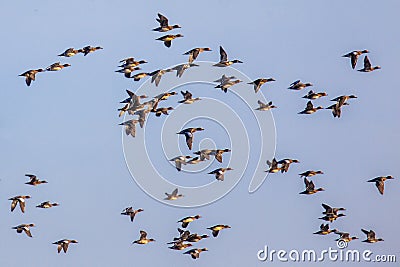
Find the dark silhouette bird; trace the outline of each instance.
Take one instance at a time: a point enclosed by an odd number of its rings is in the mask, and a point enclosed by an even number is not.
[[[160,27],[154,28],[153,31],[164,32],[170,31],[170,30],[178,28],[181,28],[181,26],[177,24],[173,25],[169,25],[168,20],[165,16],[159,13],[158,14],[158,18],[156,20],[158,21],[160,25]]]
[[[103,48],[99,46],[94,47],[90,46],[86,46],[84,47],[80,50],[82,54],[83,52],[84,56],[88,55],[90,53],[94,52],[98,50],[102,50]]]
[[[322,188],[315,189],[315,187],[313,181],[310,181],[306,178],[304,178],[304,182],[306,187],[305,191],[298,193],[301,194],[305,194],[309,195],[314,194],[320,191],[324,191],[324,189]]]
[[[268,82],[277,81],[273,78],[261,78],[257,79],[247,84],[250,84],[254,85],[254,90],[256,94],[260,89],[262,85]]]
[[[134,219],[136,215],[137,214],[144,211],[144,210],[140,208],[136,210],[133,209],[133,207],[127,207],[129,208],[125,208],[121,213],[121,215],[125,215],[130,217],[131,222],[133,222]]]
[[[357,63],[358,58],[361,54],[368,53],[370,52],[367,50],[356,50],[351,52],[350,52],[342,56],[342,57],[346,57],[351,59],[351,63],[352,69],[354,69]]]
[[[191,259],[196,259],[200,257],[200,253],[204,251],[208,251],[208,249],[206,248],[195,248],[197,249],[192,249],[185,252],[182,254],[188,254],[193,258]]]
[[[25,77],[25,81],[27,86],[30,86],[31,82],[34,81],[35,81],[36,75],[37,73],[45,71],[42,69],[31,69],[33,70],[29,70],[19,75],[20,76]]]
[[[63,250],[65,254],[66,252],[67,254],[67,252],[69,245],[69,244],[74,243],[78,243],[78,241],[74,240],[66,239],[64,239],[51,243],[54,244],[58,245],[57,248],[58,253],[62,252],[60,251]]]
[[[316,232],[312,233],[314,234],[325,235],[336,232],[338,230],[334,229],[330,230],[329,228],[329,224],[328,223],[326,224],[321,224],[320,226],[320,230]]]
[[[374,231],[372,230],[366,231],[368,230],[361,229],[363,233],[367,235],[367,239],[362,241],[363,242],[371,243],[375,243],[381,241],[385,241],[381,238],[376,238],[376,235]]]
[[[190,151],[191,149],[192,151],[193,138],[193,134],[198,131],[203,131],[204,129],[205,128],[198,127],[196,128],[187,128],[177,133],[177,134],[181,134],[185,136],[187,145]]]
[[[367,181],[370,182],[374,182],[376,186],[377,187],[380,194],[383,195],[384,193],[384,182],[389,179],[395,179],[391,176],[379,176],[381,177],[377,177]]]
[[[228,60],[228,56],[226,52],[223,48],[224,47],[220,46],[220,61],[212,66],[223,67],[231,66],[232,64],[239,63],[244,63],[241,61],[236,59],[234,60]]]
[[[363,68],[358,70],[358,71],[363,72],[371,72],[375,70],[381,69],[381,67],[379,66],[374,66],[373,68],[368,58],[368,56],[365,56],[364,59],[364,64]]]
[[[40,184],[48,183],[47,181],[43,180],[39,180],[36,175],[30,174],[26,174],[24,175],[30,178],[30,181],[25,183],[26,184],[36,186]]]

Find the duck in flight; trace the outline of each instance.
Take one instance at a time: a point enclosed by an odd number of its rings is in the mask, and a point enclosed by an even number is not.
[[[368,50],[355,50],[353,51],[348,53],[342,56],[342,57],[346,57],[351,59],[351,63],[352,69],[354,69],[357,63],[359,56],[366,53],[370,53],[369,52]]]
[[[207,248],[195,248],[197,249],[192,249],[185,252],[182,254],[188,254],[193,258],[191,259],[196,259],[200,257],[200,253],[205,251],[209,251],[208,250]]]
[[[138,121],[140,120],[130,120],[120,123],[119,125],[125,126],[125,134],[127,135],[131,135],[132,137],[136,137],[136,123],[140,122]]]
[[[81,50],[78,50],[73,48],[69,48],[67,49],[62,53],[57,56],[64,57],[71,57],[81,52]]]
[[[212,66],[221,67],[225,67],[233,65],[231,64],[240,63],[244,63],[241,61],[236,59],[234,60],[228,60],[228,56],[226,52],[223,48],[224,47],[220,46],[220,61]]]
[[[295,90],[301,90],[307,87],[312,86],[314,85],[311,83],[303,83],[299,80],[298,80],[294,82],[288,87],[288,89]]]
[[[178,200],[176,199],[181,198],[185,196],[181,194],[178,194],[178,188],[176,188],[176,190],[175,188],[171,194],[167,193],[164,194],[168,197],[165,198],[165,200]]]
[[[360,72],[371,72],[375,70],[381,69],[381,67],[379,66],[374,66],[373,68],[369,60],[368,56],[365,56],[364,59],[364,64],[363,68],[358,70]]]
[[[233,169],[229,167],[227,168],[219,168],[212,171],[207,174],[211,174],[215,175],[216,179],[219,181],[224,181],[224,176],[227,170],[228,171],[233,170]]]
[[[149,242],[154,242],[155,240],[151,238],[149,240],[147,237],[147,232],[143,231],[145,230],[140,230],[140,235],[139,239],[132,242],[132,244],[142,244],[140,245],[151,243]]]
[[[307,94],[302,97],[303,98],[313,100],[315,100],[328,95],[326,94],[328,93],[322,92],[316,93],[312,90],[310,90]]]
[[[182,219],[177,222],[182,224],[182,228],[186,228],[189,224],[190,223],[196,220],[201,218],[201,216],[200,215],[197,215],[193,216],[189,216]]]
[[[177,24],[173,25],[169,25],[168,18],[163,15],[159,13],[158,14],[158,18],[156,18],[157,22],[161,25],[158,27],[153,29],[153,31],[164,32],[166,32],[177,28],[181,28],[181,26]]]
[[[371,182],[375,183],[376,186],[380,194],[383,195],[384,193],[384,182],[389,179],[394,179],[393,177],[389,175],[390,176],[383,176],[377,177],[367,181],[367,182]]]
[[[17,233],[20,233],[25,232],[28,237],[32,237],[32,235],[30,231],[30,227],[34,227],[35,226],[32,222],[31,224],[21,224],[17,226],[11,228],[17,231]]]
[[[268,102],[267,104],[263,102],[260,100],[258,100],[259,107],[254,110],[265,111],[266,111],[270,110],[274,108],[276,108],[278,107],[272,104],[272,101]]]
[[[24,195],[20,196],[16,196],[8,199],[12,201],[11,206],[11,212],[13,212],[18,203],[19,205],[22,213],[26,212],[25,211],[25,200],[31,198],[29,195]]]
[[[57,241],[52,243],[52,244],[56,244],[57,246],[57,250],[59,254],[63,249],[64,253],[68,253],[67,252],[69,245],[69,244],[74,243],[78,243],[78,241],[71,239],[64,239]]]
[[[221,225],[217,225],[207,228],[208,229],[212,231],[212,235],[215,237],[217,237],[220,231],[224,229],[228,229],[232,227],[228,225],[223,225],[219,224]]]
[[[90,46],[87,46],[83,47],[81,50],[80,48],[80,52],[84,54],[84,56],[89,55],[87,54],[92,53],[98,50],[102,50],[103,48],[99,46],[95,47]]]
[[[187,160],[193,158],[190,156],[186,156],[180,155],[182,156],[178,156],[171,159],[168,161],[172,161],[175,162],[176,169],[179,171],[181,171],[182,167],[182,165],[186,165],[187,164]]]
[[[197,98],[193,98],[193,97],[192,93],[186,90],[186,92],[182,91],[181,92],[182,95],[184,99],[177,102],[179,103],[188,104],[192,104],[197,101],[202,99],[198,97]]]
[[[125,208],[121,213],[121,215],[125,215],[130,217],[130,220],[132,223],[136,215],[137,214],[144,211],[144,210],[140,208],[136,210],[133,209],[133,207],[127,207],[129,208]]]
[[[273,78],[261,78],[257,79],[249,83],[247,83],[254,86],[254,90],[256,94],[260,89],[262,85],[268,82],[277,81]]]
[[[36,175],[30,174],[25,174],[25,176],[30,178],[30,181],[25,183],[26,184],[36,186],[40,184],[48,183],[47,181],[43,180],[39,180]]]
[[[192,151],[193,138],[193,134],[198,131],[204,131],[204,128],[198,127],[196,128],[187,128],[177,133],[177,134],[181,134],[185,136],[187,145],[190,151],[191,149]]]
[[[55,203],[51,203],[50,201],[47,201],[43,202],[36,206],[37,208],[41,208],[45,209],[50,208],[55,206],[59,206],[59,204],[54,202]]]
[[[18,76],[25,77],[25,81],[27,86],[30,86],[32,81],[35,81],[36,75],[37,73],[46,71],[40,68],[38,69],[32,69],[25,72]]]
[[[309,195],[314,194],[321,191],[324,191],[324,189],[322,188],[315,189],[315,185],[314,185],[313,181],[310,181],[306,178],[304,178],[304,183],[306,188],[305,191],[300,192],[299,194],[305,194]]]
[[[362,241],[363,242],[371,243],[375,243],[381,241],[385,241],[381,238],[376,238],[376,235],[374,231],[372,230],[366,231],[368,230],[362,229],[361,229],[363,233],[367,235],[367,239]]]
[[[185,37],[181,34],[177,34],[175,35],[166,35],[158,38],[155,40],[163,41],[165,46],[169,48],[170,46],[171,48],[172,40],[173,40],[177,38]]]
[[[331,233],[333,233],[337,231],[336,229],[329,229],[329,225],[328,223],[326,224],[321,224],[320,226],[320,230],[316,232],[312,233],[314,234],[323,235],[327,235]]]
[[[314,107],[311,101],[308,101],[306,106],[304,110],[298,113],[299,114],[312,114],[323,108],[322,106]]]
[[[199,54],[206,51],[213,51],[210,48],[206,47],[202,48],[194,48],[184,53],[183,55],[189,55],[188,63],[190,64],[193,63],[194,60],[196,60]]]

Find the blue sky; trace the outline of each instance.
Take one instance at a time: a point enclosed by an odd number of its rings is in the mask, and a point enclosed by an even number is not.
[[[314,249],[318,251],[335,246],[334,236],[314,236],[320,225],[321,203],[346,207],[347,216],[333,223],[334,227],[363,238],[360,228],[374,229],[384,242],[372,245],[356,241],[349,244],[352,249],[370,249],[376,254],[396,254],[399,258],[398,243],[400,234],[394,223],[400,220],[395,204],[400,200],[398,179],[386,183],[386,193],[382,197],[367,180],[382,175],[399,176],[399,113],[397,82],[399,57],[398,50],[399,1],[338,1],[327,3],[319,1],[250,1],[235,3],[228,1],[205,1],[191,6],[184,1],[135,3],[123,0],[116,4],[108,1],[69,1],[68,5],[49,1],[24,3],[0,3],[0,19],[3,30],[0,104],[0,138],[2,146],[0,177],[0,211],[2,219],[0,223],[0,266],[123,266],[139,263],[148,266],[186,266],[191,263],[200,266],[262,266],[270,263],[257,261],[256,253],[266,245],[273,249]],[[144,82],[133,82],[114,72],[120,59],[130,56],[149,61],[142,69],[150,71],[184,62],[187,57],[180,55],[194,47],[210,46],[214,51],[200,54],[201,61],[217,61],[219,44],[225,48],[229,56],[244,61],[236,68],[251,78],[274,77],[277,81],[261,88],[265,97],[279,107],[273,112],[276,128],[276,158],[297,158],[301,163],[291,167],[289,173],[270,175],[257,192],[249,194],[247,190],[251,177],[244,177],[228,195],[213,204],[197,208],[177,208],[159,203],[141,190],[133,180],[126,166],[122,146],[120,121],[117,111],[119,101],[125,98],[125,89],[136,90]],[[190,257],[168,249],[164,244],[177,235],[178,219],[198,213],[204,217],[189,226],[191,231],[210,234],[205,228],[219,223],[232,225],[217,238],[196,244],[209,249],[194,263]],[[343,111],[342,118],[334,119],[326,109],[309,116],[296,115],[307,103],[301,97],[308,91],[294,92],[286,89],[290,83],[298,79],[315,84],[312,90],[328,92],[328,97],[315,102],[327,107],[331,98],[345,94],[358,95]],[[155,19],[157,12],[167,15],[171,24],[180,23],[184,37],[175,41],[169,49],[154,39],[161,35],[150,30],[157,26]],[[382,66],[381,70],[371,73],[360,73],[351,69],[349,60],[340,56],[355,49],[369,49],[372,64]],[[302,196],[303,183],[297,174],[308,169],[322,169],[325,174],[312,180],[327,191],[311,196]],[[56,73],[40,73],[29,88],[18,75],[28,69],[45,67],[59,60],[73,66]],[[61,59],[56,56],[69,47],[79,48],[87,45],[99,45],[105,48],[90,55]],[[25,215],[18,210],[11,213],[8,198],[21,194],[31,195]],[[80,244],[72,244],[68,253],[59,255],[53,242],[63,238],[75,238]],[[140,229],[146,230],[157,242],[146,246],[132,246],[131,242],[138,238]],[[31,222],[37,225],[32,231],[33,239],[17,234],[10,227]],[[25,186],[24,173],[34,173],[50,183],[37,187]],[[119,214],[124,207],[132,206],[146,210],[138,215],[134,223]],[[61,206],[46,210],[33,207],[45,200],[60,202]],[[323,263],[335,266],[343,263]]]

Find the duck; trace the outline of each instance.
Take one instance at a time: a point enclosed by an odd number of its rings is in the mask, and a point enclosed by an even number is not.
[[[374,66],[373,68],[369,60],[368,56],[365,56],[364,59],[364,64],[363,68],[358,70],[360,72],[371,72],[375,70],[381,69],[381,67],[379,66]]]
[[[368,230],[362,229],[361,230],[362,232],[367,235],[367,239],[362,241],[363,242],[371,243],[375,243],[381,241],[385,241],[381,238],[376,238],[376,235],[374,231],[372,230],[366,231]]]
[[[119,125],[124,126],[125,126],[125,132],[127,136],[132,135],[130,136],[135,137],[136,135],[136,126],[134,125],[140,121],[138,120],[133,119],[126,121],[119,124]]]
[[[177,188],[173,190],[171,194],[167,193],[164,194],[168,197],[165,198],[165,200],[176,200],[185,196],[181,194],[178,194],[178,188]]]
[[[58,245],[57,248],[58,253],[62,252],[60,251],[63,250],[65,254],[66,252],[67,254],[67,252],[69,245],[69,244],[73,243],[77,243],[79,242],[73,239],[64,239],[51,243],[54,244]]]
[[[321,224],[320,226],[320,230],[312,234],[325,235],[327,235],[331,233],[334,233],[338,230],[334,229],[330,230],[329,228],[329,224],[328,223],[326,224]]]
[[[256,94],[260,89],[262,85],[268,82],[277,81],[273,78],[261,78],[257,79],[247,84],[254,85],[254,90]]]
[[[214,81],[214,82],[222,84],[226,82],[232,80],[237,78],[234,76],[227,76],[224,74],[223,73],[222,77]]]
[[[281,164],[281,168],[280,169],[281,173],[283,173],[288,172],[289,168],[292,163],[300,163],[300,161],[296,159],[291,159],[285,158],[287,159],[283,159],[277,162],[279,164]]]
[[[135,82],[136,81],[140,81],[141,79],[151,75],[151,73],[140,73],[136,74],[128,78],[133,78]]]
[[[179,101],[178,102],[178,103],[187,104],[192,104],[197,101],[202,99],[198,97],[197,98],[193,98],[192,92],[191,94],[190,92],[186,90],[186,92],[181,91],[181,93],[184,99]]]
[[[185,37],[181,34],[177,34],[175,35],[166,35],[158,38],[155,40],[163,41],[165,46],[169,48],[170,46],[171,48],[172,40],[173,40],[177,38]]]
[[[333,214],[328,214],[322,217],[318,218],[319,219],[330,222],[332,222],[338,219],[338,218],[346,216],[345,214],[339,213],[341,214],[337,214],[331,213]]]
[[[196,60],[199,54],[206,51],[213,51],[208,47],[205,47],[201,48],[194,48],[184,53],[183,55],[189,55],[188,63],[190,64],[193,63],[194,60]]]
[[[313,170],[310,170],[306,171],[302,173],[298,174],[300,175],[300,178],[305,177],[311,177],[318,174],[324,174],[323,171],[319,170],[315,171]]]
[[[73,48],[69,48],[67,49],[62,53],[58,55],[58,56],[62,57],[60,56],[65,57],[71,57],[81,52],[80,50],[77,50]]]
[[[182,164],[185,165],[187,164],[187,160],[193,158],[190,156],[186,156],[180,155],[182,156],[178,156],[171,159],[168,161],[172,161],[175,162],[175,166],[178,171],[181,171],[182,167]]]
[[[17,231],[17,233],[22,233],[22,231],[24,231],[28,237],[32,237],[32,235],[30,231],[30,227],[34,227],[36,225],[32,223],[30,224],[21,224],[17,226],[11,228]]]
[[[136,215],[137,214],[144,211],[145,210],[140,208],[136,210],[133,209],[133,207],[127,207],[129,208],[125,208],[121,213],[121,215],[126,215],[130,217],[130,220],[132,223]]]
[[[152,30],[152,31],[165,32],[178,28],[181,28],[181,26],[177,24],[173,25],[169,25],[168,23],[168,19],[163,15],[159,13],[158,14],[157,23],[158,21],[160,25],[161,26],[153,29]]]
[[[59,204],[54,202],[55,203],[50,203],[50,201],[47,201],[43,202],[36,206],[38,208],[44,208],[44,209],[53,207],[58,206],[59,206]]]
[[[309,195],[314,194],[321,191],[324,191],[324,189],[322,188],[315,189],[315,187],[313,181],[310,181],[306,178],[304,178],[304,182],[306,187],[305,191],[298,193],[301,194],[305,194]]]
[[[175,242],[174,241],[173,246],[167,247],[174,250],[182,250],[192,246],[192,244],[188,243],[183,243],[183,241],[177,241],[179,242]]]
[[[155,242],[155,240],[151,238],[149,240],[147,237],[147,232],[143,231],[145,230],[140,230],[140,237],[139,239],[132,242],[132,244],[147,244],[151,242]]]
[[[137,95],[133,92],[128,89],[126,91],[127,95],[128,93],[128,98],[127,98],[119,102],[122,103],[135,103],[140,104],[140,99],[149,97],[146,95],[141,95],[139,96]]]
[[[126,78],[131,78],[131,73],[138,70],[142,70],[141,69],[140,67],[136,67],[131,66],[127,67],[122,68],[124,69],[117,70],[114,72],[123,73]]]
[[[341,116],[341,107],[345,105],[350,105],[347,103],[343,103],[343,105],[339,105],[341,104],[338,102],[336,103],[331,105],[325,108],[326,109],[330,109],[332,110],[332,114],[334,118],[340,118]]]
[[[177,222],[182,224],[182,228],[186,228],[189,224],[190,223],[196,220],[201,218],[201,216],[200,215],[197,215],[193,216],[189,216],[182,219]]]
[[[40,184],[48,183],[47,181],[43,180],[39,180],[36,175],[30,174],[25,174],[25,176],[30,178],[30,181],[25,183],[26,184],[36,186]]]
[[[358,57],[363,54],[368,53],[370,52],[367,50],[355,50],[353,51],[348,53],[342,56],[342,57],[346,57],[351,59],[351,63],[352,69],[354,69],[357,63]]]
[[[59,62],[57,62],[52,64],[46,68],[46,71],[57,71],[61,70],[66,67],[70,67],[71,65],[67,63],[66,64],[62,64]]]
[[[357,96],[353,95],[342,95],[340,96],[339,96],[333,99],[330,100],[332,101],[336,101],[339,105],[340,107],[346,104],[349,99],[353,99],[358,98]]]
[[[195,157],[190,160],[186,162],[188,163],[186,164],[193,164],[191,165],[197,164],[201,162],[205,161],[205,159],[202,159],[198,157]]]
[[[234,170],[233,169],[229,167],[227,168],[220,168],[216,169],[211,172],[207,173],[210,174],[216,175],[215,176],[218,181],[224,181],[224,175],[226,171]]]
[[[322,106],[314,107],[311,101],[308,101],[306,107],[303,111],[302,111],[297,114],[312,114],[323,108]]]
[[[152,109],[141,109],[143,110],[138,110],[134,112],[134,115],[138,115],[139,116],[138,121],[141,128],[145,127],[144,126],[144,122],[145,124],[147,114],[149,114],[151,110]]]
[[[276,173],[282,170],[280,169],[282,168],[278,167],[278,163],[274,157],[272,160],[272,161],[267,160],[267,164],[269,168],[266,172],[271,173]]]
[[[186,240],[186,241],[194,243],[192,242],[198,242],[204,238],[208,238],[210,236],[206,235],[199,235],[195,233],[196,234],[193,234],[189,235],[187,239]]]
[[[199,66],[198,64],[190,63],[184,63],[186,64],[181,64],[174,67],[171,69],[177,72],[176,75],[177,77],[181,78],[184,72],[189,68],[193,67],[197,67]]]
[[[103,48],[99,46],[95,47],[90,46],[86,46],[84,47],[80,50],[82,54],[83,52],[84,56],[88,55],[90,53],[94,52],[98,50],[102,50]]]
[[[154,71],[149,74],[151,77],[151,82],[152,84],[154,81],[157,88],[161,80],[161,77],[166,73],[174,71],[171,69],[160,69],[155,71]]]
[[[19,205],[22,213],[26,212],[25,211],[25,200],[32,198],[28,195],[19,195],[21,196],[16,196],[8,199],[12,201],[11,206],[11,212],[13,212],[18,203]]]
[[[229,88],[234,85],[239,83],[243,81],[239,80],[227,81],[216,86],[214,87],[217,88],[222,88],[220,89],[226,93],[227,93],[228,88]]]
[[[339,208],[333,208],[326,204],[322,203],[322,207],[326,210],[322,213],[328,215],[337,215],[338,211],[343,211],[347,209],[341,207]],[[342,217],[341,215],[340,217]]]
[[[220,46],[220,61],[212,66],[221,67],[225,67],[230,66],[236,63],[244,63],[241,61],[236,59],[234,60],[228,60],[228,56],[226,52],[223,48],[224,47]]]
[[[166,100],[170,97],[176,95],[177,95],[177,93],[173,91],[169,92],[161,93],[153,98],[159,101]]]
[[[159,117],[163,114],[165,115],[169,115],[168,111],[175,109],[172,107],[162,107],[160,108],[154,108],[150,110],[150,112],[154,112],[157,117]]]
[[[274,108],[277,108],[277,106],[273,105],[272,101],[268,102],[267,104],[263,102],[260,100],[257,101],[257,102],[259,105],[259,107],[254,110],[265,111],[266,111],[270,110]]]
[[[368,182],[374,182],[380,194],[383,195],[384,193],[384,182],[389,179],[394,179],[393,177],[389,175],[390,176],[383,176],[377,177],[367,181]]]
[[[44,70],[40,68],[38,69],[32,69],[25,72],[18,76],[25,77],[25,81],[27,86],[30,86],[32,81],[35,81],[36,75],[37,73],[45,71]]]
[[[198,131],[204,131],[204,128],[200,127],[195,128],[191,127],[192,128],[188,128],[184,129],[177,133],[178,134],[183,134],[185,136],[187,145],[190,151],[191,149],[192,151],[193,138],[193,134]]]
[[[180,233],[179,237],[175,238],[174,238],[172,242],[168,242],[167,244],[174,244],[178,242],[182,242],[187,240],[187,239],[191,234],[189,230],[184,230],[180,228],[177,228],[178,232]]]
[[[303,98],[313,100],[315,100],[328,95],[327,94],[326,92],[322,92],[316,93],[312,90],[310,90],[307,94],[302,97]]]
[[[214,155],[216,160],[221,163],[222,163],[222,154],[226,152],[231,152],[231,150],[227,148],[225,149],[219,149],[211,150],[211,151],[209,155]]]
[[[208,229],[212,231],[212,235],[215,237],[217,237],[219,233],[219,231],[223,230],[224,229],[228,229],[232,227],[228,225],[223,225],[219,224],[221,225],[217,225],[207,228]]]
[[[126,112],[129,110],[130,104],[128,103],[121,108],[117,109],[117,111],[121,111],[119,113],[119,117],[120,117]]]
[[[193,154],[198,155],[199,155],[201,160],[203,161],[206,160],[210,160],[210,155],[213,154],[214,150],[210,149],[204,149],[199,151],[193,152]]]
[[[122,64],[117,67],[125,68],[132,67],[137,67],[139,65],[149,63],[145,60],[141,60],[137,61],[132,57],[131,57],[120,60],[119,62],[122,63]]]
[[[188,254],[193,258],[191,259],[196,259],[200,257],[200,253],[205,251],[209,251],[208,250],[207,248],[195,248],[197,249],[192,249],[185,252],[182,254]]]
[[[294,82],[288,87],[288,89],[297,90],[301,90],[307,87],[312,86],[314,85],[311,83],[303,83],[299,80],[298,80]]]
[[[355,240],[359,239],[359,238],[355,236],[351,237],[350,238],[350,234],[345,232],[341,232],[337,230],[334,233],[339,235],[340,237],[334,241],[344,240],[342,241],[345,241],[347,243],[353,240]]]

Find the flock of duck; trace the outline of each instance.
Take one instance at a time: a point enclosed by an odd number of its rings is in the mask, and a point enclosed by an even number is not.
[[[120,125],[125,127],[126,135],[136,136],[136,123],[143,129],[147,117],[150,113],[154,113],[156,117],[169,114],[175,108],[160,105],[164,100],[179,94],[175,92],[166,92],[156,96],[146,102],[141,102],[147,95],[137,95],[130,90],[126,90],[128,97],[120,102],[124,106],[118,109],[120,118],[126,113],[137,118],[124,121]],[[202,52],[213,51],[207,47],[192,49],[182,54],[190,57],[187,62],[168,69],[160,69],[150,72],[138,72],[147,60],[137,60],[133,57],[126,58],[119,61],[119,69],[115,72],[123,74],[126,78],[138,81],[149,76],[154,86],[159,86],[161,79],[164,74],[176,71],[176,76],[181,77],[188,68],[199,66],[194,62]],[[231,149],[204,149],[193,153],[195,157],[187,155],[179,155],[169,160],[175,164],[177,171],[182,171],[182,165],[191,164],[197,164],[213,157],[219,162],[223,162],[222,157],[223,153],[229,153]],[[196,242],[209,237],[178,228],[179,236],[169,243],[172,250],[183,250],[191,246]],[[19,75],[25,77],[26,86],[30,86],[35,79],[37,73],[61,70],[72,65],[57,62],[45,68],[31,69]],[[322,188],[316,188],[310,177],[324,173],[319,170],[308,170],[298,175],[304,179],[305,189],[300,194],[311,195],[325,190]],[[298,114],[312,114],[323,108],[322,106],[314,106],[312,102],[328,95],[326,92],[315,92],[311,90],[301,98],[309,100],[304,110]],[[268,173],[288,172],[291,163],[300,163],[295,159],[287,159],[278,160],[267,161]],[[342,95],[332,99],[334,103],[324,109],[331,109],[334,117],[340,118],[342,107],[349,105],[348,100],[358,97],[351,94],[349,95]],[[214,87],[226,93],[230,87],[242,82],[234,76],[223,76],[213,82],[218,84]],[[346,209],[343,208],[333,208],[326,204],[322,204],[325,210],[321,219],[330,223],[346,215],[338,212]],[[357,238],[348,233],[330,229],[328,223],[320,225],[320,230],[313,234],[326,235],[332,233],[339,234],[339,239],[348,242]],[[193,127],[180,130],[176,133],[184,136],[188,149],[192,150],[195,133],[206,130],[201,127]],[[103,48],[87,46],[81,49],[70,48],[57,56],[64,57],[71,57],[81,53],[85,56]],[[226,52],[221,45],[219,48],[220,60],[212,66],[219,67],[226,67],[243,62],[237,59],[229,60]],[[156,32],[167,32],[182,27],[178,25],[169,25],[168,19],[159,13],[157,20],[160,26],[152,30]],[[23,214],[25,210],[25,200],[31,197],[26,195],[21,195],[10,198],[12,212],[18,204]],[[275,82],[275,78],[259,78],[249,83],[257,94],[265,83]],[[192,93],[186,90],[181,92],[183,99],[178,101],[179,104],[193,104],[199,101],[201,97],[193,97]],[[367,181],[375,184],[382,196],[384,192],[384,182],[388,179],[393,179],[393,176],[382,176]],[[166,47],[171,47],[173,40],[184,36],[181,34],[169,34],[155,39],[163,42]],[[343,56],[351,59],[351,67],[355,68],[360,55],[370,52],[367,50],[351,52]],[[62,250],[67,253],[69,243],[79,243],[74,239],[63,239],[52,243],[58,245],[58,254]],[[298,80],[289,85],[288,89],[298,91],[314,85],[310,82],[304,83]],[[156,240],[147,237],[146,231],[140,229],[140,237],[132,243],[144,245]],[[210,172],[219,181],[224,181],[225,172],[232,170],[230,167],[216,169]],[[32,237],[30,228],[36,226],[32,224],[23,224],[13,227],[18,233],[25,232],[27,236]],[[129,207],[123,210],[121,214],[129,216],[132,223],[137,214],[144,211],[143,209],[135,209]],[[380,69],[379,65],[372,68],[369,58],[365,55],[363,68],[359,69],[360,72],[370,72]],[[258,99],[257,111],[267,111],[277,107],[270,100],[267,104]],[[367,236],[365,242],[372,243],[384,240],[375,237],[375,231],[361,229]],[[178,221],[184,229],[201,216],[197,215],[187,217]],[[218,237],[219,231],[230,227],[230,225],[220,224],[208,228],[214,237]],[[200,253],[208,249],[204,247],[187,250],[184,254],[188,254],[194,259],[199,258]],[[171,193],[165,193],[167,200],[175,200],[185,196],[178,193],[178,189],[174,189]],[[26,174],[31,180],[26,184],[35,186],[48,182],[39,180],[36,176]],[[59,204],[47,201],[36,206],[40,208],[51,208]]]

